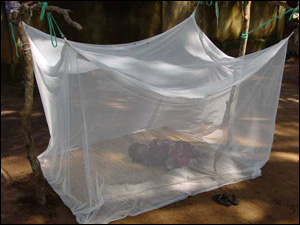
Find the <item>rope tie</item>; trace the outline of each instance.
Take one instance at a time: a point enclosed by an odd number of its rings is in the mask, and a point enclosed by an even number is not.
[[[51,12],[46,12],[46,7],[47,9],[48,3],[46,2],[38,2],[38,4],[42,5],[40,17],[40,20],[43,20],[45,15],[46,14],[48,24],[50,36],[51,38],[51,43],[54,48],[57,47],[57,38],[55,28],[56,26],[56,28],[60,34],[61,38],[65,38],[65,36],[58,25]]]
[[[23,51],[27,51],[31,49],[30,44],[31,43],[23,43],[22,42],[21,47]],[[24,47],[24,46],[28,46],[29,47]]]
[[[247,33],[243,33],[241,36],[242,39],[247,39],[249,36],[249,34]]]
[[[247,33],[243,33],[241,36],[242,39],[247,39],[249,35],[250,34],[265,26],[270,23],[278,19],[283,17],[284,16],[289,13],[291,13],[291,15],[289,17],[290,22],[293,18],[294,14],[295,14],[300,10],[297,8],[292,8],[283,13],[271,19],[255,28]]]

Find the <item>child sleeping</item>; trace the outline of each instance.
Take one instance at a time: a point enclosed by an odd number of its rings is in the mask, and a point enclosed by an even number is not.
[[[163,166],[170,170],[179,168],[190,165],[191,160],[197,160],[200,156],[199,152],[195,150],[194,146],[187,142],[183,141],[172,141],[168,140],[154,139],[149,144],[149,146],[141,143],[136,143],[132,144],[129,148],[129,155],[132,160],[137,163],[147,166]]]

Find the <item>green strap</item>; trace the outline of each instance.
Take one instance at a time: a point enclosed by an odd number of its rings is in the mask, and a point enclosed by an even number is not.
[[[57,47],[57,38],[55,30],[55,25],[60,34],[61,38],[64,38],[65,36],[58,25],[56,21],[50,11],[46,13],[48,25],[49,27],[49,31],[51,39],[51,43],[54,48]],[[47,1],[42,3],[40,2],[37,4],[41,4],[42,6],[40,18],[41,21],[42,19],[43,21],[46,9],[46,8],[48,5]]]
[[[51,43],[54,48],[57,47],[57,38],[54,25],[54,23],[57,28],[61,36],[61,38],[64,38],[65,37],[58,25],[51,13],[52,12],[47,12],[47,19],[49,27],[49,31],[51,39]]]
[[[198,1],[198,2],[194,11],[194,14],[196,12],[198,8],[201,3],[201,1]]]
[[[214,1],[205,1],[205,2],[204,4],[204,1],[198,1],[198,3],[195,10],[196,11],[199,5],[203,5],[206,3],[207,6],[212,6]],[[216,17],[218,20],[219,16],[219,1],[215,1],[215,9]]]
[[[45,13],[46,9],[46,8],[48,5],[48,3],[46,2],[38,2],[38,4],[42,5],[41,13],[40,16],[40,20],[43,20],[44,18]]]
[[[280,18],[291,12],[292,12],[289,18],[290,22],[293,18],[293,15],[298,12],[299,9],[297,8],[292,8],[288,10],[284,13],[279,15],[264,23],[260,25],[254,29],[246,33],[243,33],[241,36],[242,39],[247,39],[249,35],[250,34],[265,26],[270,23],[278,19],[279,18]]]
[[[206,1],[207,6],[212,6],[213,2],[214,1]]]
[[[57,40],[56,33],[54,27],[53,22],[51,18],[51,15],[48,11],[47,14],[47,18],[49,29],[49,31],[51,39],[51,43],[53,47],[57,47]]]
[[[212,6],[213,2],[214,1],[205,1],[206,5],[208,6]],[[204,1],[199,1],[198,4],[203,5],[204,3]]]
[[[15,53],[17,58],[19,58],[18,47],[18,46],[15,35],[14,28],[12,22],[9,22],[9,26],[11,31],[12,38],[14,43],[15,49]]]
[[[53,21],[56,26],[56,27],[58,30],[60,34],[61,38],[64,38],[65,36],[61,30],[53,16],[50,12],[48,12]]]
[[[215,9],[216,17],[218,20],[219,16],[219,1],[216,1],[215,4]]]

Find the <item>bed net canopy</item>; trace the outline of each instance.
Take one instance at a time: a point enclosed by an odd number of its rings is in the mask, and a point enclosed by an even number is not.
[[[288,39],[283,40],[277,44],[261,51],[237,58],[230,57],[219,50],[199,28],[193,13],[189,18],[168,31],[148,39],[128,44],[114,45],[99,45],[85,44],[59,39],[57,49],[51,46],[49,36],[29,26],[27,30],[33,55],[34,70],[51,136],[47,150],[38,157],[45,177],[49,183],[75,215],[79,223],[108,223],[115,220],[149,211],[183,199],[189,196],[214,189],[229,184],[255,178],[261,175],[261,169],[268,161],[273,141],[275,121]]]

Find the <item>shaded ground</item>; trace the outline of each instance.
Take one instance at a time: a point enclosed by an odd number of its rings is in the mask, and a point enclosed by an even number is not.
[[[192,197],[172,205],[134,217],[127,218],[115,224],[149,224],[158,223],[193,224],[256,223],[274,223],[281,224],[286,223],[299,224],[299,218],[299,63],[298,59],[289,59],[286,64],[277,120],[273,150],[270,161],[263,169],[263,176],[255,180],[244,182]],[[37,206],[32,198],[34,188],[30,168],[22,142],[22,135],[20,128],[19,112],[22,108],[23,100],[23,91],[21,85],[5,83],[1,85],[1,223],[10,224],[20,223],[33,224],[53,223],[58,224],[72,224],[76,222],[70,211],[63,205],[58,196],[49,189],[48,194],[48,204],[44,207]],[[35,106],[33,118],[34,137],[40,153],[47,147],[49,136],[39,96],[35,100]],[[235,193],[241,200],[241,204],[237,207],[225,208],[214,203],[211,199],[212,195],[225,191]]]

